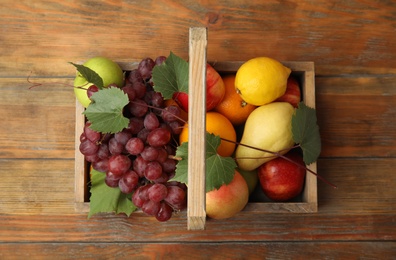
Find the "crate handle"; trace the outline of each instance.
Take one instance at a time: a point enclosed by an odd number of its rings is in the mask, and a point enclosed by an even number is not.
[[[205,160],[206,144],[205,146],[206,122],[206,65],[207,61],[206,57],[207,43],[207,28],[203,27],[190,27],[189,32],[189,81],[188,126],[188,185],[187,222],[187,226],[188,230],[201,230],[205,229],[206,215],[205,207],[206,203],[205,198],[206,194],[205,189],[205,177],[206,171]]]

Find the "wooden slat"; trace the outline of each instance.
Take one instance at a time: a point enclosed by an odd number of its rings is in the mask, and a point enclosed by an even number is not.
[[[99,215],[89,219],[84,215],[0,215],[0,242],[5,243],[36,243],[51,242],[55,243],[64,242],[88,243],[141,242],[177,242],[181,243],[190,242],[234,242],[239,241],[243,242],[296,241],[315,241],[319,242],[340,241],[396,241],[395,214],[389,214],[332,214],[276,214],[254,215],[250,213],[243,213],[232,219],[206,221],[206,229],[191,231],[186,229],[186,215],[174,216],[170,222],[162,223],[141,213],[127,218],[121,215],[117,216],[109,214]]]
[[[323,157],[339,157],[343,156],[354,157],[396,157],[396,133],[395,129],[396,121],[396,76],[380,77],[368,77],[359,76],[355,77],[316,78],[317,106],[317,115],[322,139],[323,149],[321,155]]]
[[[47,79],[49,78],[31,78],[32,83],[43,83],[44,85],[28,90],[31,85],[27,80],[28,74],[26,77],[18,79],[12,78],[0,78],[0,117],[3,123],[0,126],[0,158],[63,158],[74,159],[74,151],[75,99],[72,86],[73,80],[69,78]]]
[[[184,243],[180,244],[172,243],[126,243],[116,242],[114,243],[46,243],[24,244],[20,243],[0,244],[0,258],[5,259],[73,259],[77,257],[80,259],[112,259],[116,258],[143,259],[250,259],[339,259],[376,259],[387,260],[393,259],[396,254],[396,242],[288,242],[284,243],[278,242],[263,242],[255,243],[249,242],[243,243],[239,242],[223,243]]]
[[[396,132],[393,127],[396,123],[396,107],[392,104],[396,104],[396,76],[378,77],[359,76],[355,77],[316,77],[316,92],[318,120],[322,137],[323,148],[321,156],[326,157],[396,157]],[[18,79],[10,78],[0,78],[0,116],[6,124],[0,124],[0,158],[74,158],[75,99],[71,86],[53,85],[47,85],[28,90],[30,85],[25,78]],[[43,83],[57,82],[71,84],[73,80],[69,78],[54,79],[38,78],[31,81]]]
[[[74,214],[74,161],[69,159],[64,160],[60,159],[55,160],[51,159],[42,160],[38,159],[0,159],[0,173],[1,177],[0,188],[0,214],[20,214],[24,215],[37,214]]]
[[[318,163],[318,172],[325,178],[338,186],[337,190],[318,180],[318,214],[367,214],[391,214],[396,212],[396,176],[394,172],[396,165],[396,158],[383,159],[369,158],[356,159],[341,158],[337,159],[320,159]],[[47,214],[51,215],[58,214],[75,214],[74,207],[74,160],[50,159],[35,160],[23,159],[6,160],[2,159],[0,163],[0,173],[2,177],[0,184],[0,214]],[[253,218],[265,218],[267,214],[255,214]],[[163,226],[154,221],[151,225]],[[86,213],[80,215],[87,217]],[[294,217],[289,216],[290,220]]]
[[[188,128],[188,191],[187,214],[187,228],[190,230],[203,230],[205,227],[206,214],[205,207],[206,202],[205,197],[206,192],[205,188],[206,162],[205,164],[206,152],[206,99],[206,66],[207,62],[206,55],[208,41],[207,36],[207,28],[199,27],[191,27],[189,33],[189,92],[188,115],[189,119]]]
[[[318,164],[318,171],[327,179],[336,184],[338,188],[334,189],[325,183],[318,181],[319,201],[319,212],[333,213],[354,214],[360,212],[369,212],[374,215],[380,213],[388,213],[396,216],[396,174],[394,174],[396,167],[396,158],[387,159],[369,158],[345,158],[341,159],[321,159]]]
[[[361,0],[344,2],[322,0],[313,2],[303,1],[286,3],[273,0],[269,1],[253,0],[241,5],[240,1],[207,2],[164,0],[152,2],[148,0],[124,3],[116,3],[108,0],[95,4],[66,1],[49,0],[44,2],[18,1],[4,1],[0,10],[0,22],[3,32],[1,38],[0,52],[2,56],[0,63],[0,76],[23,76],[30,70],[36,75],[72,75],[74,71],[66,62],[86,59],[95,55],[104,55],[117,60],[129,61],[169,54],[170,50],[185,58],[188,58],[188,26],[203,26],[209,28],[208,59],[221,61],[230,60],[246,60],[255,56],[268,55],[280,60],[314,61],[317,66],[317,74],[328,75],[351,73],[360,73],[379,74],[396,73],[394,62],[396,55],[394,44],[396,40],[394,15],[396,8],[394,1],[365,1]]]

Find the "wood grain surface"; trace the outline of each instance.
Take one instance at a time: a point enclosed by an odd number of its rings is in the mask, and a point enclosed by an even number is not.
[[[211,259],[395,259],[396,253],[396,46],[396,1],[333,0],[301,1],[250,0],[208,1],[145,0],[137,1],[105,0],[101,1],[3,0],[0,11],[0,119],[0,259],[117,259],[121,258],[148,259],[176,258]],[[103,214],[87,219],[87,215],[75,212],[74,165],[75,98],[71,86],[76,71],[68,62],[82,61],[94,56],[103,55],[121,62],[135,62],[145,58],[174,53],[188,60],[188,31],[191,26],[204,26],[208,28],[208,60],[216,62],[245,60],[258,56],[270,56],[282,61],[312,61],[315,65],[316,105],[322,142],[322,153],[317,165],[319,174],[338,186],[336,190],[318,180],[318,212],[306,214],[258,214],[247,210],[230,219],[220,221],[208,220],[204,231],[187,231],[186,226],[186,212],[181,213],[166,223],[159,223],[154,219],[137,212],[128,218],[123,215]]]

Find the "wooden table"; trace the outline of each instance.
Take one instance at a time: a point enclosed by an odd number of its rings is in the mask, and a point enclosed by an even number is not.
[[[177,258],[304,259],[396,259],[396,40],[395,1],[331,0],[309,1],[230,1],[176,1],[172,0],[150,1],[2,1],[0,12],[0,119],[0,259],[22,259],[29,257],[44,259],[86,258],[91,259],[122,258],[129,256],[141,259]],[[312,214],[271,214],[261,215],[243,212],[232,219],[218,221],[208,220],[205,231],[186,231],[186,213],[160,224],[154,219],[137,213],[130,216],[105,214],[88,219],[86,214],[76,213],[74,207],[74,153],[75,99],[71,85],[75,71],[68,61],[81,61],[97,55],[103,55],[118,61],[137,61],[148,56],[168,55],[170,51],[184,58],[188,58],[188,30],[189,26],[207,26],[209,32],[208,61],[246,60],[258,56],[270,56],[279,60],[315,62],[317,110],[323,145],[322,153],[318,163],[318,172],[339,187],[334,189],[319,180],[318,185],[319,212]],[[44,84],[30,90],[31,82]]]

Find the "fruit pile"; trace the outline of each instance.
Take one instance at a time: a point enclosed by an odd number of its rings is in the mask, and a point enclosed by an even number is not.
[[[146,58],[141,61],[136,69],[124,73],[114,61],[101,57],[92,58],[82,65],[73,64],[78,71],[74,84],[76,97],[85,108],[86,123],[80,139],[80,151],[91,165],[91,215],[102,211],[131,213],[138,208],[160,221],[168,221],[173,213],[185,209],[187,202],[187,184],[186,146],[188,138],[188,63],[172,53],[167,57],[161,56],[155,59]],[[262,192],[272,201],[287,201],[299,195],[303,188],[306,169],[305,165],[315,161],[320,151],[320,144],[306,146],[317,134],[316,118],[306,124],[306,118],[313,113],[300,102],[301,96],[299,83],[291,74],[291,70],[275,60],[267,57],[258,57],[245,62],[235,74],[220,75],[211,65],[207,64],[206,87],[206,114],[207,146],[214,151],[207,150],[206,197],[206,212],[208,217],[219,219],[232,217],[244,208],[258,183]],[[119,191],[127,206],[121,210],[113,204],[121,205],[119,201],[97,208],[93,206],[99,204],[110,190]],[[313,136],[307,137],[304,133],[308,128]],[[299,125],[303,120],[306,125]]]

